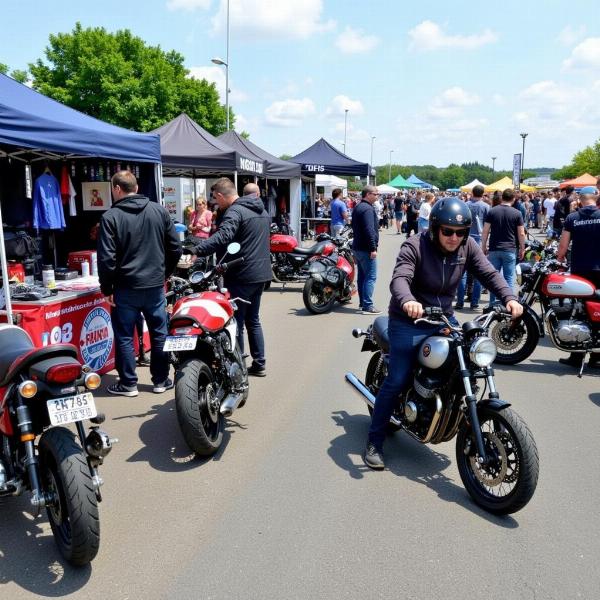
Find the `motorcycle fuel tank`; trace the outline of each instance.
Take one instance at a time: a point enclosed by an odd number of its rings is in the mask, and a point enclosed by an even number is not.
[[[423,366],[429,369],[438,369],[444,364],[449,355],[450,349],[450,342],[447,337],[439,336],[432,336],[425,339],[420,346],[418,357],[418,362]]]
[[[182,299],[175,305],[171,321],[175,320],[179,317],[192,317],[201,327],[207,331],[214,332],[222,329],[233,315],[233,310],[226,296],[216,292],[208,292],[188,297]]]
[[[600,302],[586,302],[585,306],[588,316],[590,320],[596,323],[600,322]]]
[[[291,252],[299,245],[295,237],[288,235],[279,234],[275,234],[270,237],[270,252]]]
[[[595,293],[595,286],[588,280],[578,276],[569,274],[552,273],[546,277],[542,285],[542,293],[549,297],[592,297]]]

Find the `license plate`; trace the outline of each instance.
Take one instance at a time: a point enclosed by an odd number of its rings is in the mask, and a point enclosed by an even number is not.
[[[194,350],[196,346],[197,340],[197,336],[167,336],[163,349],[165,351],[185,351]]]
[[[52,425],[61,425],[92,418],[97,416],[97,411],[92,393],[86,392],[86,393],[60,398],[55,398],[47,401],[47,408],[50,419]]]

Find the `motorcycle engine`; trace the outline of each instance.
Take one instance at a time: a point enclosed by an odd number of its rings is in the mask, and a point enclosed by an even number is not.
[[[406,428],[416,434],[421,438],[425,436],[428,430],[435,411],[435,402],[433,398],[425,398],[419,395],[416,390],[411,388],[407,393],[400,408],[400,416],[404,421]]]
[[[564,343],[571,344],[580,344],[590,341],[592,337],[592,331],[586,322],[577,318],[584,317],[584,308],[581,302],[570,298],[555,298],[550,301],[550,306],[554,314],[555,319],[553,325],[554,332],[558,340]]]

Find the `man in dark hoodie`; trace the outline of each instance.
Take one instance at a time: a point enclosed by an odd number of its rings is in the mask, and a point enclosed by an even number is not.
[[[264,207],[258,186],[251,182],[244,187],[244,197],[239,197],[233,182],[227,178],[220,178],[211,187],[212,197],[219,207],[220,216],[216,233],[206,240],[196,240],[192,252],[198,256],[223,255],[231,242],[238,242],[241,247],[240,256],[245,259],[242,263],[229,269],[224,276],[225,285],[233,297],[239,297],[250,303],[239,303],[235,314],[238,327],[237,338],[242,353],[244,348],[244,324],[248,332],[250,351],[253,361],[248,370],[249,375],[262,377],[266,375],[266,368],[264,338],[259,316],[261,298],[265,283],[272,280],[272,271],[270,257],[270,218]]]
[[[140,313],[144,315],[151,337],[151,352],[150,371],[155,393],[161,393],[174,386],[169,376],[168,358],[163,348],[167,332],[167,317],[165,306],[164,282],[173,272],[181,255],[181,246],[173,223],[165,208],[137,193],[138,189],[136,178],[130,171],[118,171],[111,179],[113,207],[104,214],[100,222],[100,231],[98,241],[98,267],[101,290],[113,308],[111,317],[115,338],[115,361],[120,380],[106,389],[112,395],[138,396],[137,381],[133,343],[134,327]]]

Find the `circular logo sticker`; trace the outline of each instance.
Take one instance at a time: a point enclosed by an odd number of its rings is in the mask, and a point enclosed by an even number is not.
[[[431,351],[431,346],[428,344],[426,344],[423,348],[422,353],[424,357],[428,357],[430,355]]]
[[[83,323],[80,338],[80,349],[83,360],[88,365],[95,371],[101,369],[105,364],[109,356],[113,343],[113,333],[110,316],[106,310],[101,307],[97,307],[88,313]]]

